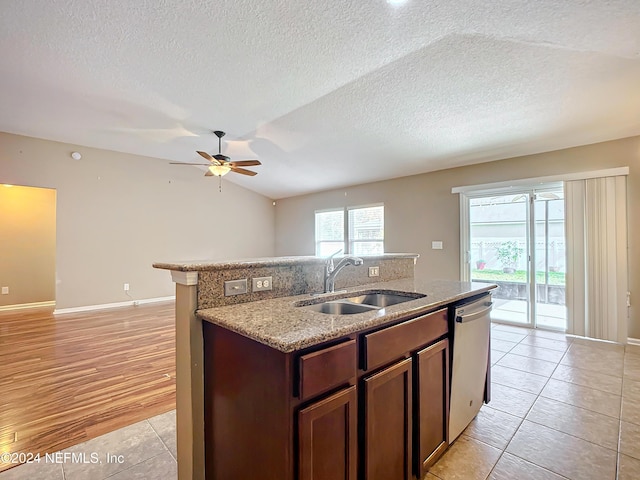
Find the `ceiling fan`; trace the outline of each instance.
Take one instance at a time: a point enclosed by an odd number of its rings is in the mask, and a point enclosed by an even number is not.
[[[219,153],[212,156],[205,152],[201,151],[196,152],[210,163],[197,163],[169,162],[175,165],[194,165],[207,166],[208,169],[204,176],[216,176],[221,177],[230,172],[239,173],[245,175],[254,176],[258,173],[241,167],[248,166],[257,166],[262,164],[257,160],[251,160],[231,161],[230,157],[221,153],[221,139],[226,133],[222,131],[214,131],[213,133],[218,137],[219,143]]]

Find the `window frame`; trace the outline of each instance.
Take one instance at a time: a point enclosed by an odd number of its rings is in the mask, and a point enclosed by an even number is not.
[[[353,254],[354,248],[354,244],[359,243],[380,243],[382,247],[382,253],[384,253],[384,227],[385,223],[384,216],[385,216],[384,203],[375,203],[362,205],[314,210],[314,226],[315,230],[314,234],[315,252],[315,256],[320,256],[321,244],[331,242],[328,240],[318,240],[318,232],[317,215],[322,213],[335,212],[343,212],[343,237],[342,241],[343,245],[343,253],[346,255]],[[383,211],[382,218],[382,239],[373,238],[369,239],[352,239],[350,233],[350,226],[349,219],[351,211],[377,207],[382,207]]]

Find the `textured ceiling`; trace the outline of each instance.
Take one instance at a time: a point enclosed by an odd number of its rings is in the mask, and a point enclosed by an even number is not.
[[[129,0],[3,0],[0,4],[0,131],[185,162],[199,161],[195,150],[217,151],[217,140],[209,131],[216,129],[228,131],[223,151],[235,159],[260,158],[257,177],[229,174],[226,179],[274,198],[618,138],[640,134],[640,0],[546,0],[528,1],[454,0],[446,2],[409,1],[396,7],[383,0],[251,0],[183,1]]]

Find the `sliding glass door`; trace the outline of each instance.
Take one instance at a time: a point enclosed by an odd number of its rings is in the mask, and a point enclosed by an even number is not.
[[[562,187],[556,186],[552,188],[511,190],[507,193],[503,192],[468,194],[463,198],[466,209],[462,217],[468,220],[467,228],[463,230],[463,243],[466,247],[463,278],[473,281],[498,284],[499,288],[494,293],[493,321],[533,327],[539,327],[564,330],[566,326],[566,310],[564,306],[564,272],[565,265],[564,242],[564,205]]]
[[[492,320],[527,325],[531,324],[530,304],[529,269],[530,241],[529,193],[493,196],[469,198],[469,211],[470,253],[471,261],[470,280],[498,284],[499,288],[493,293],[494,303]]]
[[[567,315],[565,299],[566,280],[565,225],[565,208],[563,190],[559,189],[536,193],[534,199],[534,216],[535,220],[534,233],[535,246],[534,259],[536,267],[535,282],[536,301],[535,306],[535,324],[539,327],[558,330],[565,330]]]

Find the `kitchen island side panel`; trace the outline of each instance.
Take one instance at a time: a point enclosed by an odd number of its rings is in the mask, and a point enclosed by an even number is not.
[[[290,360],[288,355],[218,326],[203,321],[205,353],[204,367],[205,397],[205,450],[206,478],[220,480],[258,477],[262,480],[280,480],[293,477],[293,435],[290,399],[292,394],[288,380],[290,373]]]

